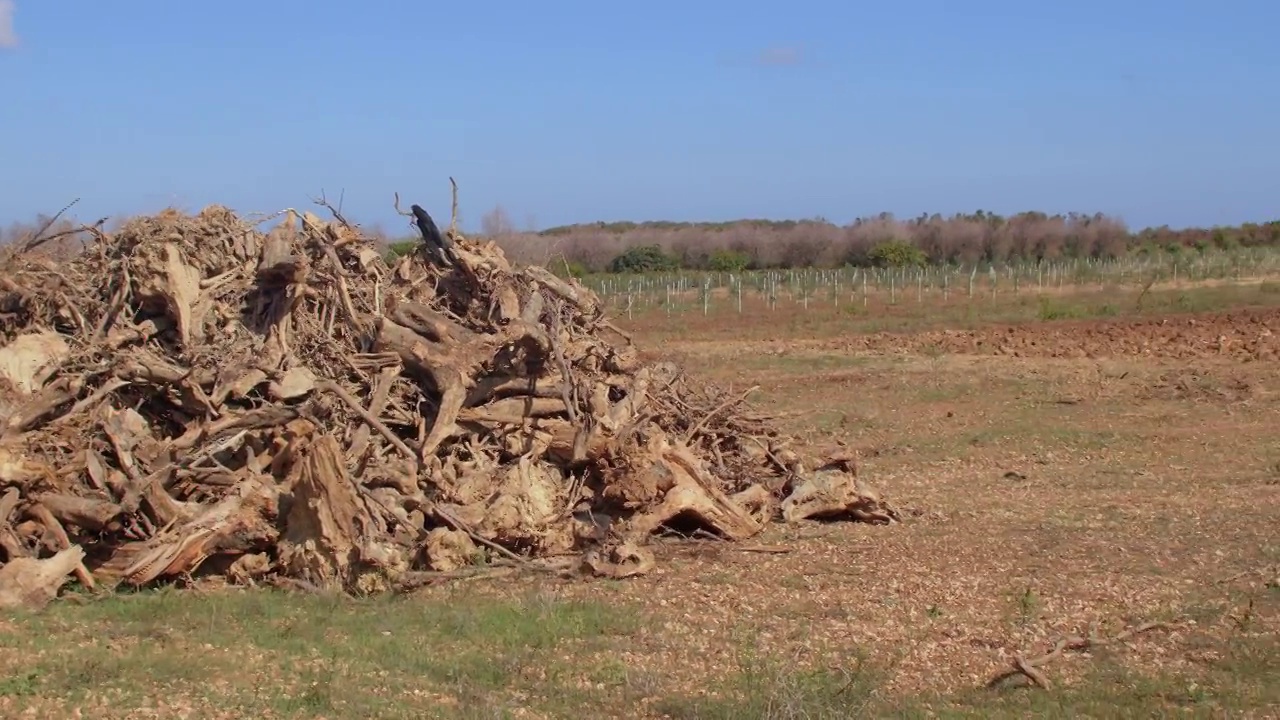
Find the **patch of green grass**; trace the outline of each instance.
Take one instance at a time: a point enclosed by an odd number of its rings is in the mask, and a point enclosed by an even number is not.
[[[1142,671],[1125,662],[1122,655],[1095,653],[1083,678],[1070,683],[1058,681],[1051,690],[1033,689],[1019,677],[993,689],[981,688],[950,694],[934,694],[900,697],[880,691],[884,672],[855,661],[846,669],[801,670],[783,661],[748,658],[724,684],[708,689],[705,694],[662,698],[654,708],[676,720],[786,720],[869,717],[898,718],[988,718],[1163,717],[1221,717],[1280,708],[1280,685],[1273,681],[1280,673],[1280,641],[1273,637],[1260,636],[1232,641],[1220,657],[1185,674]],[[1052,665],[1045,669],[1051,680],[1056,677]]]
[[[1016,602],[1018,624],[1024,627],[1028,626],[1038,619],[1041,607],[1041,602],[1036,592],[1031,586],[1027,586],[1022,592],[1018,594]]]
[[[1107,654],[1096,654],[1085,677],[1077,683],[1057,685],[1050,691],[1029,688],[1017,679],[995,690],[978,689],[950,696],[909,699],[881,716],[912,718],[1000,718],[1147,717],[1232,717],[1264,710],[1274,712],[1280,708],[1280,684],[1273,682],[1280,672],[1280,642],[1275,637],[1258,637],[1231,641],[1222,656],[1185,674],[1162,672],[1142,672]],[[1052,665],[1046,671],[1053,678]]]
[[[158,591],[75,604],[57,603],[44,614],[13,619],[0,634],[0,703],[15,712],[60,701],[75,707],[96,698],[87,715],[113,718],[173,697],[191,709],[189,717],[338,718],[514,718],[525,707],[545,717],[648,717],[641,707],[674,719],[812,719],[861,717],[950,718],[1233,716],[1280,707],[1280,641],[1260,624],[1249,635],[1244,629],[1224,640],[1207,634],[1179,639],[1176,650],[1208,650],[1183,673],[1148,672],[1120,651],[1094,653],[1081,680],[1068,680],[1048,666],[1053,690],[1028,689],[1015,680],[997,689],[902,697],[883,690],[887,669],[854,652],[829,662],[803,663],[759,653],[760,641],[745,641],[736,665],[724,676],[693,692],[670,690],[679,683],[679,668],[633,667],[618,650],[631,644],[644,619],[625,605],[567,601],[534,592],[508,601],[467,596],[459,590],[442,596],[361,600],[269,592],[183,593]],[[1014,612],[1024,617],[1036,614],[1040,598],[1026,588],[1013,592]],[[1251,609],[1272,618],[1280,596],[1261,594]],[[944,614],[930,605],[929,618]]]
[[[805,670],[796,668],[781,660],[748,656],[740,661],[737,673],[723,684],[700,696],[670,697],[659,700],[654,708],[667,717],[677,720],[831,720],[871,716],[864,714],[872,707],[881,678],[879,673],[866,667],[866,663],[855,660],[848,670]]]
[[[11,675],[0,679],[0,697],[23,697],[35,695],[38,689],[39,673],[32,671]]]
[[[1043,321],[1049,321],[1084,317],[1083,306],[1069,304],[1061,299],[1043,295],[1039,299],[1039,311],[1038,318]]]
[[[488,718],[530,702],[559,704],[578,696],[573,677],[583,670],[566,663],[564,647],[591,653],[631,634],[638,626],[624,608],[595,603],[561,601],[538,593],[507,602],[455,595],[433,600],[386,597],[356,600],[338,596],[302,596],[270,591],[198,593],[161,591],[107,598],[81,605],[57,604],[44,614],[22,619],[22,633],[0,634],[7,660],[0,660],[0,696],[56,698],[73,702],[109,694],[125,704],[142,703],[168,688],[180,688],[214,704],[256,717],[468,717],[480,707]]]

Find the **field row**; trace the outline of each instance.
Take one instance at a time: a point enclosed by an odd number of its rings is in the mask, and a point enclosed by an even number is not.
[[[606,299],[624,305],[665,304],[691,296],[708,303],[719,297],[763,296],[773,303],[785,298],[805,302],[831,298],[887,294],[894,300],[931,293],[947,298],[954,296],[974,297],[1021,293],[1136,286],[1195,284],[1216,281],[1242,282],[1280,277],[1280,254],[1269,248],[1250,248],[1237,251],[1130,257],[1117,260],[1086,259],[1005,265],[977,264],[962,266],[765,270],[749,270],[714,272],[682,271],[631,275],[621,274],[589,275],[581,281]]]

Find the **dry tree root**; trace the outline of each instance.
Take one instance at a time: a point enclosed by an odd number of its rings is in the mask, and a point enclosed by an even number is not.
[[[389,264],[380,249],[322,197],[335,221],[288,209],[268,231],[217,205],[190,216],[173,210],[130,220],[111,234],[93,225],[81,254],[60,262],[31,251],[36,241],[0,257],[0,597],[38,605],[72,576],[85,588],[198,580],[365,593],[409,588],[503,570],[628,577],[646,572],[657,562],[646,545],[652,535],[674,531],[738,542],[754,536],[772,521],[817,517],[892,523],[897,512],[858,480],[850,458],[834,458],[811,466],[746,398],[754,391],[730,392],[690,378],[672,363],[643,363],[631,339],[611,324],[591,290],[540,267],[515,267],[494,244],[473,242],[457,232],[456,217],[442,234],[419,206],[413,216],[434,242]]]
[[[1109,638],[1099,637],[1091,630],[1087,637],[1073,636],[1058,640],[1050,651],[1037,657],[1027,658],[1022,654],[1015,655],[1012,668],[998,674],[985,684],[988,689],[994,689],[1010,678],[1024,675],[1033,685],[1049,691],[1053,686],[1042,670],[1044,666],[1070,652],[1080,652],[1121,643],[1131,638],[1144,633],[1157,630],[1170,630],[1174,627],[1171,623],[1157,622],[1148,622],[1129,629]]]

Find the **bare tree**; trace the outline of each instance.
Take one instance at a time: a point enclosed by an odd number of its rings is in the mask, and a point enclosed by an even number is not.
[[[508,235],[514,232],[515,228],[504,208],[500,205],[496,205],[492,210],[484,215],[481,219],[481,231],[483,235],[492,237]]]

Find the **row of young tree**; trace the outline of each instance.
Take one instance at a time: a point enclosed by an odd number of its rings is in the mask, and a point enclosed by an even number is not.
[[[1173,229],[1166,226],[1132,231],[1120,220],[1100,214],[1048,214],[1030,211],[1007,217],[982,211],[945,217],[936,213],[903,221],[886,213],[840,226],[821,219],[796,221],[745,220],[725,223],[685,223],[665,222],[580,224],[532,232],[513,231],[499,207],[482,219],[482,233],[498,242],[514,260],[534,263],[565,262],[579,272],[633,272],[684,269],[731,271],[739,269],[907,265],[938,263],[962,264],[1049,261],[1067,258],[1114,258],[1135,252],[1189,252],[1242,247],[1280,245],[1280,221],[1249,223],[1236,227]]]

